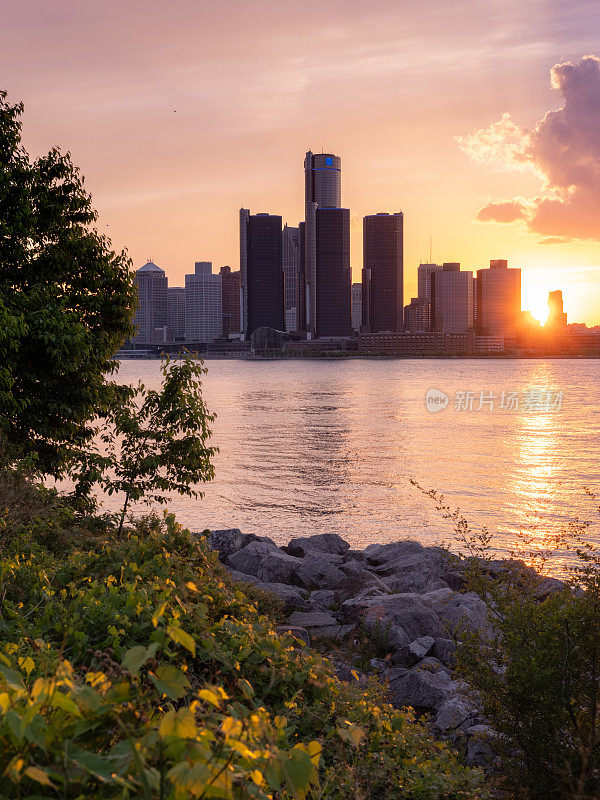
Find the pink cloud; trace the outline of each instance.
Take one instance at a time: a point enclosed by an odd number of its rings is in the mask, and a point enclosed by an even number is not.
[[[589,55],[577,63],[569,62],[556,65],[551,72],[552,86],[563,94],[564,104],[559,110],[549,112],[531,131],[519,128],[507,113],[500,121],[459,140],[461,147],[473,160],[490,163],[500,163],[506,168],[531,168],[542,178],[545,194],[524,202],[519,198],[489,203],[477,213],[477,220],[509,223],[524,219],[530,232],[553,238],[600,240],[600,57]]]

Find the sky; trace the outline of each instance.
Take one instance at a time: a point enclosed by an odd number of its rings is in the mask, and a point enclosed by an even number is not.
[[[239,267],[238,208],[279,214],[292,226],[303,218],[303,161],[306,150],[333,152],[342,157],[342,204],[351,209],[353,280],[359,280],[362,263],[362,216],[383,211],[405,213],[405,304],[415,295],[418,261],[437,261],[460,261],[465,270],[486,267],[490,259],[507,258],[510,266],[522,267],[523,307],[543,318],[548,291],[562,288],[568,320],[600,325],[600,60],[600,1],[591,0],[362,0],[224,0],[208,3],[203,0],[85,0],[3,0],[0,33],[0,85],[12,101],[24,101],[23,140],[34,156],[58,144],[80,166],[100,216],[98,225],[117,249],[126,248],[136,268],[150,258],[166,270],[171,285],[181,285],[197,259]]]

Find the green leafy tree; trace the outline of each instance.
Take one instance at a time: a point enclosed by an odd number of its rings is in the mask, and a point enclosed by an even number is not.
[[[117,389],[107,377],[118,367],[112,358],[123,341],[134,332],[131,322],[137,296],[126,253],[115,254],[108,239],[92,226],[98,220],[81,176],[68,155],[55,148],[37,159],[31,159],[21,143],[22,104],[9,105],[5,92],[0,92],[0,433],[7,448],[27,456],[39,474],[62,475],[74,449],[81,448],[95,434],[90,420],[105,413]]]
[[[195,498],[204,496],[197,488],[198,483],[210,481],[215,475],[211,460],[218,449],[206,445],[211,433],[210,424],[215,418],[208,411],[201,394],[201,376],[207,372],[202,363],[188,355],[183,359],[172,361],[167,357],[162,362],[163,381],[160,390],[147,390],[142,383],[122,394],[120,402],[113,407],[100,438],[105,450],[95,458],[90,457],[79,478],[80,486],[85,486],[85,494],[97,481],[108,495],[119,493],[125,495],[119,523],[120,536],[128,508],[132,502],[165,503],[168,499],[166,493],[175,491]]]

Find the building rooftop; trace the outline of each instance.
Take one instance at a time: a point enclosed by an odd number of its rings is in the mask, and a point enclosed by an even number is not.
[[[136,271],[138,272],[157,272],[165,274],[164,270],[159,267],[152,261],[149,261]]]

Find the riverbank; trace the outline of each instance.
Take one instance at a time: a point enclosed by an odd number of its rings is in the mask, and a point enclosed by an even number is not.
[[[466,635],[490,636],[492,629],[491,609],[478,594],[468,590],[466,571],[468,560],[439,547],[426,547],[412,540],[370,545],[363,550],[354,550],[340,537],[332,533],[294,539],[280,548],[271,539],[233,530],[212,531],[208,540],[235,580],[275,595],[284,603],[286,618],[280,628],[333,657],[339,678],[363,686],[374,674],[389,691],[392,704],[398,708],[411,707],[420,715],[429,715],[432,731],[464,751],[468,765],[492,769],[494,764],[493,733],[468,685],[455,674],[457,642]],[[487,574],[496,578],[516,567],[536,582],[536,595],[540,601],[566,588],[561,580],[539,576],[519,562],[497,561],[481,564]]]

